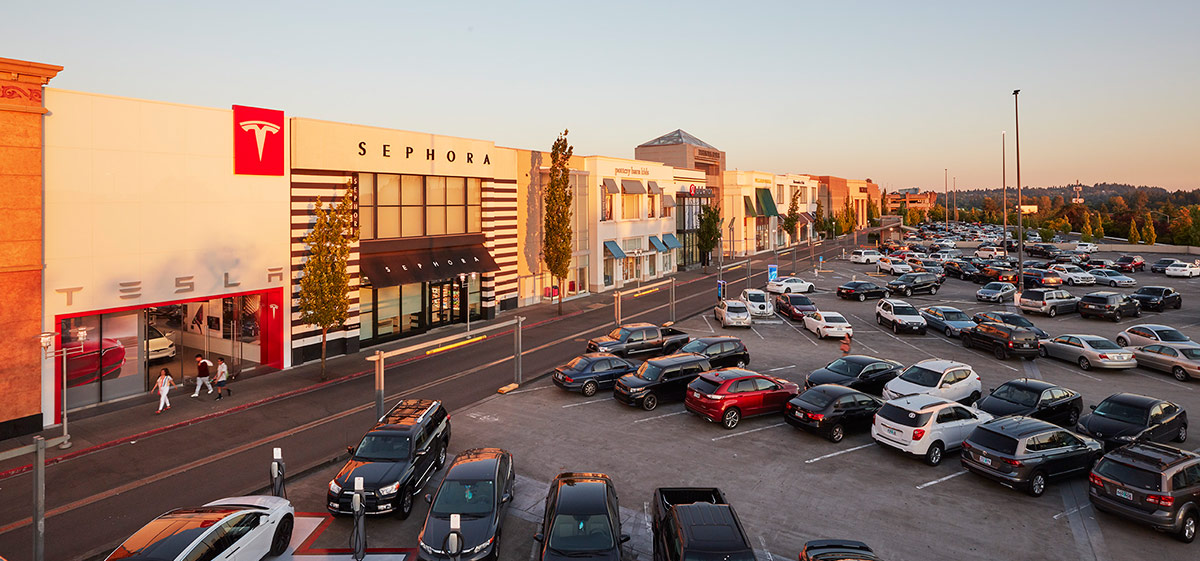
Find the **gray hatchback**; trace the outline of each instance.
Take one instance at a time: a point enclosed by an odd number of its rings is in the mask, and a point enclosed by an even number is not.
[[[962,445],[961,462],[966,469],[1012,488],[1023,489],[1035,498],[1044,494],[1048,479],[1086,474],[1103,452],[1103,445],[1096,440],[1078,435],[1051,423],[1029,417],[1011,416],[998,418],[977,426]]]

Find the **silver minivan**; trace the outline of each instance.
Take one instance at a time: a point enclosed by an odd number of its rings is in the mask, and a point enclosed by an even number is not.
[[[1018,308],[1024,313],[1035,312],[1044,314],[1053,317],[1061,313],[1077,312],[1079,298],[1072,295],[1067,291],[1062,289],[1055,289],[1041,288],[1039,289],[1027,289],[1022,292],[1017,304]]]

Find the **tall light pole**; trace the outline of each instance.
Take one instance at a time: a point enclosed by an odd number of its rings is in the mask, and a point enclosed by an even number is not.
[[[1003,226],[1003,239],[1007,239],[1007,207],[1006,162],[1006,131],[1002,131],[1002,204]]]
[[[954,216],[956,223],[959,219],[959,216],[957,204],[957,197],[956,176],[953,179],[953,184],[954,210]]]
[[[1019,90],[1013,90],[1014,100],[1015,134],[1016,160],[1017,203],[1018,211],[1018,291],[1023,283],[1023,249],[1024,241],[1022,197],[1022,187],[1020,175],[1019,136]]]
[[[947,231],[949,228],[949,217],[950,213],[949,209],[950,205],[950,200],[948,180],[948,168],[944,168],[944,187],[946,203],[946,225]]]

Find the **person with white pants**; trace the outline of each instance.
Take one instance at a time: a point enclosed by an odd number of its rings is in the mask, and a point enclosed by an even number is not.
[[[211,361],[204,359],[199,353],[195,357],[197,364],[197,371],[196,388],[191,397],[198,397],[202,385],[208,386],[208,394],[213,393],[213,387],[210,381],[210,369],[212,365]]]
[[[168,397],[168,393],[171,387],[175,386],[173,379],[170,375],[169,369],[163,367],[160,371],[160,375],[155,384],[156,389],[160,395],[160,400],[158,409],[155,414],[161,414],[164,408],[170,410],[170,403]]]

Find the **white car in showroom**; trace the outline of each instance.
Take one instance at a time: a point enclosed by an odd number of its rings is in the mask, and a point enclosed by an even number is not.
[[[866,264],[875,264],[883,254],[875,250],[853,250],[849,259],[851,263]]]
[[[723,300],[714,308],[714,318],[719,321],[722,327],[738,326],[751,327],[752,321],[749,309],[744,302],[737,300]]]
[[[1079,285],[1087,286],[1096,284],[1096,277],[1076,265],[1070,264],[1054,264],[1049,267],[1049,270],[1057,272],[1063,279],[1065,283],[1072,286]]]
[[[772,293],[805,293],[812,292],[815,287],[812,283],[796,277],[786,276],[788,277],[780,277],[767,283],[766,290]]]
[[[827,312],[817,311],[805,316],[803,322],[805,328],[815,334],[820,338],[831,337],[841,338],[847,335],[853,336],[853,329],[849,322],[842,314],[834,312]]]
[[[912,267],[906,262],[904,258],[900,257],[881,256],[876,263],[878,272],[896,275],[912,272]]]
[[[1194,262],[1190,263],[1184,262],[1170,264],[1165,270],[1165,275],[1169,277],[1183,277],[1190,278],[1200,276],[1200,265]]]
[[[170,511],[156,518],[132,535],[108,557],[109,561],[120,559],[140,559],[170,561],[213,559],[236,561],[257,561],[267,556],[278,556],[285,553],[291,541],[295,514],[293,506],[287,499],[271,496],[243,496],[218,500],[199,507],[181,508]]]
[[[170,359],[175,357],[177,353],[176,347],[173,341],[170,337],[170,333],[166,335],[153,325],[147,325],[146,330],[145,350],[147,359],[151,362]]]
[[[739,299],[748,307],[752,316],[767,317],[774,315],[773,304],[764,291],[757,289],[746,289],[742,291]]]
[[[946,451],[959,448],[976,426],[994,418],[991,414],[937,397],[926,395],[915,395],[887,401],[875,415],[871,430],[871,437],[878,443],[924,459],[927,464],[935,466],[940,465]]]
[[[981,396],[981,378],[969,365],[955,361],[940,359],[927,359],[908,367],[898,376],[887,383],[882,392],[883,399],[890,399],[917,394],[926,394],[952,401],[968,404],[975,403]]]

